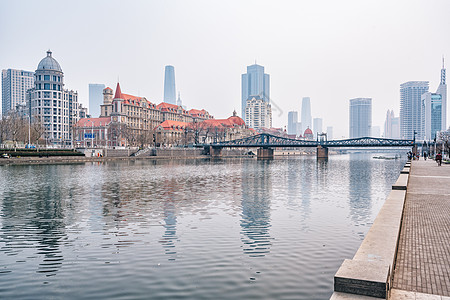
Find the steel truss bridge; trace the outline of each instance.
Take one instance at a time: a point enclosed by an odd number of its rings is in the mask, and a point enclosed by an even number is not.
[[[290,139],[263,133],[261,134],[241,139],[224,142],[211,143],[210,146],[214,148],[237,147],[249,148],[254,147],[268,148],[285,147],[318,147],[320,146],[324,148],[337,147],[354,147],[358,148],[363,147],[411,147],[415,145],[415,140],[408,140],[390,139],[366,137],[341,140],[319,141],[314,141]]]

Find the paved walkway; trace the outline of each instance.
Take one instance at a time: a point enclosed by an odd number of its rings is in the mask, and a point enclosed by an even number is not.
[[[400,290],[445,296],[450,296],[450,165],[443,165],[439,168],[433,160],[421,161],[413,161],[407,192],[395,269],[393,287]]]

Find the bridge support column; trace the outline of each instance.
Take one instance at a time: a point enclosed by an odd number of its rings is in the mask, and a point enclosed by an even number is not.
[[[323,147],[319,145],[318,147],[317,145],[316,153],[316,157],[319,159],[328,159],[328,148],[324,147]]]
[[[222,148],[220,147],[216,147],[218,148],[210,146],[210,154],[211,158],[220,158],[222,155],[221,150],[222,152]]]
[[[257,151],[257,158],[260,159],[273,159],[274,157],[274,150],[271,148],[258,148]]]

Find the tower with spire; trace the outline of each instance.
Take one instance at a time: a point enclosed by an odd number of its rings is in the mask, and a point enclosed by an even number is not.
[[[176,106],[182,106],[182,101],[180,96],[180,92],[178,92],[178,96],[176,104],[178,105]]]
[[[440,94],[441,95],[442,103],[442,117],[441,124],[442,130],[446,130],[447,129],[446,125],[447,111],[447,92],[446,75],[446,71],[444,63],[444,55],[442,58],[442,65],[440,83],[436,92],[436,94]]]

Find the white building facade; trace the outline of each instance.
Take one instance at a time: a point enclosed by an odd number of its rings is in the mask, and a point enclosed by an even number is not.
[[[78,93],[71,90],[64,89],[64,74],[58,62],[52,56],[52,52],[49,50],[46,57],[41,60],[35,73],[35,81],[34,88],[28,91],[28,106],[32,118],[38,118],[45,128],[44,137],[49,144],[64,146],[72,145],[72,127],[78,120],[79,114]]]
[[[2,114],[5,115],[11,110],[15,110],[19,106],[25,106],[26,102],[27,90],[33,88],[34,84],[34,72],[12,69],[2,70]]]
[[[264,101],[262,97],[258,96],[250,96],[246,102],[245,113],[245,122],[249,127],[254,129],[267,128],[272,128],[272,115],[271,106],[268,102]]]

